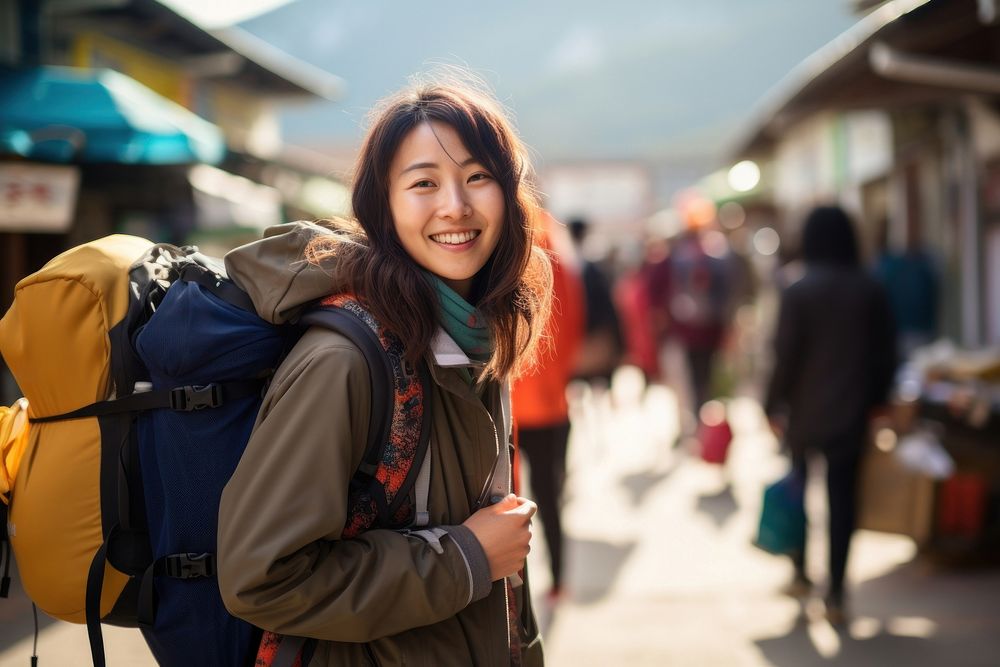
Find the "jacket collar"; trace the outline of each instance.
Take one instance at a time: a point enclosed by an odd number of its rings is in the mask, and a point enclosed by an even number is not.
[[[444,329],[439,327],[431,343],[431,349],[436,365],[444,368],[459,367],[481,367],[485,363],[471,360],[462,350],[458,344]]]
[[[511,490],[511,466],[509,445],[512,441],[512,413],[509,381],[505,379],[499,388],[499,403],[494,409],[499,408],[499,415],[490,409],[498,440],[497,460],[494,465],[490,491],[491,497],[505,497]],[[471,360],[449,334],[439,327],[431,345],[431,350],[434,356],[435,365],[440,368],[483,367],[484,363]],[[442,386],[482,406],[479,400],[466,384],[455,375],[447,379],[437,377],[432,367],[431,372]]]

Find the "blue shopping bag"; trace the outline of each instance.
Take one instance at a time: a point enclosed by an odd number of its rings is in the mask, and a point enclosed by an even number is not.
[[[783,477],[765,488],[759,525],[754,544],[768,553],[793,556],[803,551],[806,538],[806,517],[804,505],[804,493],[805,479],[793,470]]]

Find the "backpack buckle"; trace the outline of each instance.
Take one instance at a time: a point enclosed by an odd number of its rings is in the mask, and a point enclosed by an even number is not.
[[[173,578],[185,579],[216,576],[216,563],[215,554],[211,553],[184,553],[164,556],[164,573]]]
[[[173,388],[170,393],[170,408],[177,411],[190,411],[217,407],[223,404],[221,386],[215,383],[203,386],[188,386]]]

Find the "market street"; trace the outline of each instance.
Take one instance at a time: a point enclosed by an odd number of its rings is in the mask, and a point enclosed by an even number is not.
[[[541,527],[535,529],[535,546],[530,557],[538,613],[546,624],[547,664],[553,667],[682,665],[732,667],[836,665],[996,666],[1000,648],[1000,570],[947,571],[915,557],[914,545],[906,538],[863,532],[856,538],[849,569],[851,623],[839,635],[824,619],[818,597],[804,606],[776,592],[791,573],[788,564],[751,546],[763,485],[784,473],[785,465],[752,400],[734,400],[729,413],[737,436],[724,469],[706,464],[688,452],[671,447],[676,420],[670,393],[654,386],[640,404],[636,379],[627,369],[615,382],[616,411],[604,400],[584,418],[575,411],[566,502],[568,596],[552,616],[544,600],[548,579]],[[32,642],[30,606],[18,591],[0,605],[0,667],[28,665]],[[90,665],[85,627],[47,620],[38,639],[41,665]],[[154,664],[136,630],[105,627],[109,666],[140,667]],[[820,531],[814,531],[809,553],[818,595],[822,595],[825,549]],[[812,484],[808,499],[811,522],[824,521],[823,485]]]
[[[558,609],[546,635],[548,664],[560,667],[597,665],[723,667],[865,665],[952,666],[997,665],[1000,652],[1000,570],[948,571],[914,559],[915,549],[910,539],[861,531],[855,539],[848,574],[851,620],[846,633],[838,634],[823,618],[822,602],[826,553],[823,531],[811,530],[810,557],[817,598],[804,606],[776,592],[792,574],[789,564],[752,546],[763,486],[785,472],[786,466],[755,402],[743,399],[732,403],[730,416],[736,436],[724,471],[671,448],[675,425],[673,403],[666,389],[652,388],[643,407],[635,403],[635,380],[620,372],[615,391],[622,407],[607,419],[592,418],[572,436],[565,522],[570,599]],[[811,523],[825,521],[825,491],[813,482],[807,499]],[[546,590],[544,559],[536,549],[533,587],[538,597]]]

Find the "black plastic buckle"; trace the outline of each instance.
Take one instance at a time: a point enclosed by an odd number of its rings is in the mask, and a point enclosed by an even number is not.
[[[216,559],[214,553],[185,553],[183,554],[172,554],[164,557],[164,573],[168,576],[175,578],[184,579],[216,576]]]
[[[190,411],[217,407],[223,404],[221,386],[215,383],[203,386],[188,386],[173,388],[170,393],[170,408],[177,411]]]

